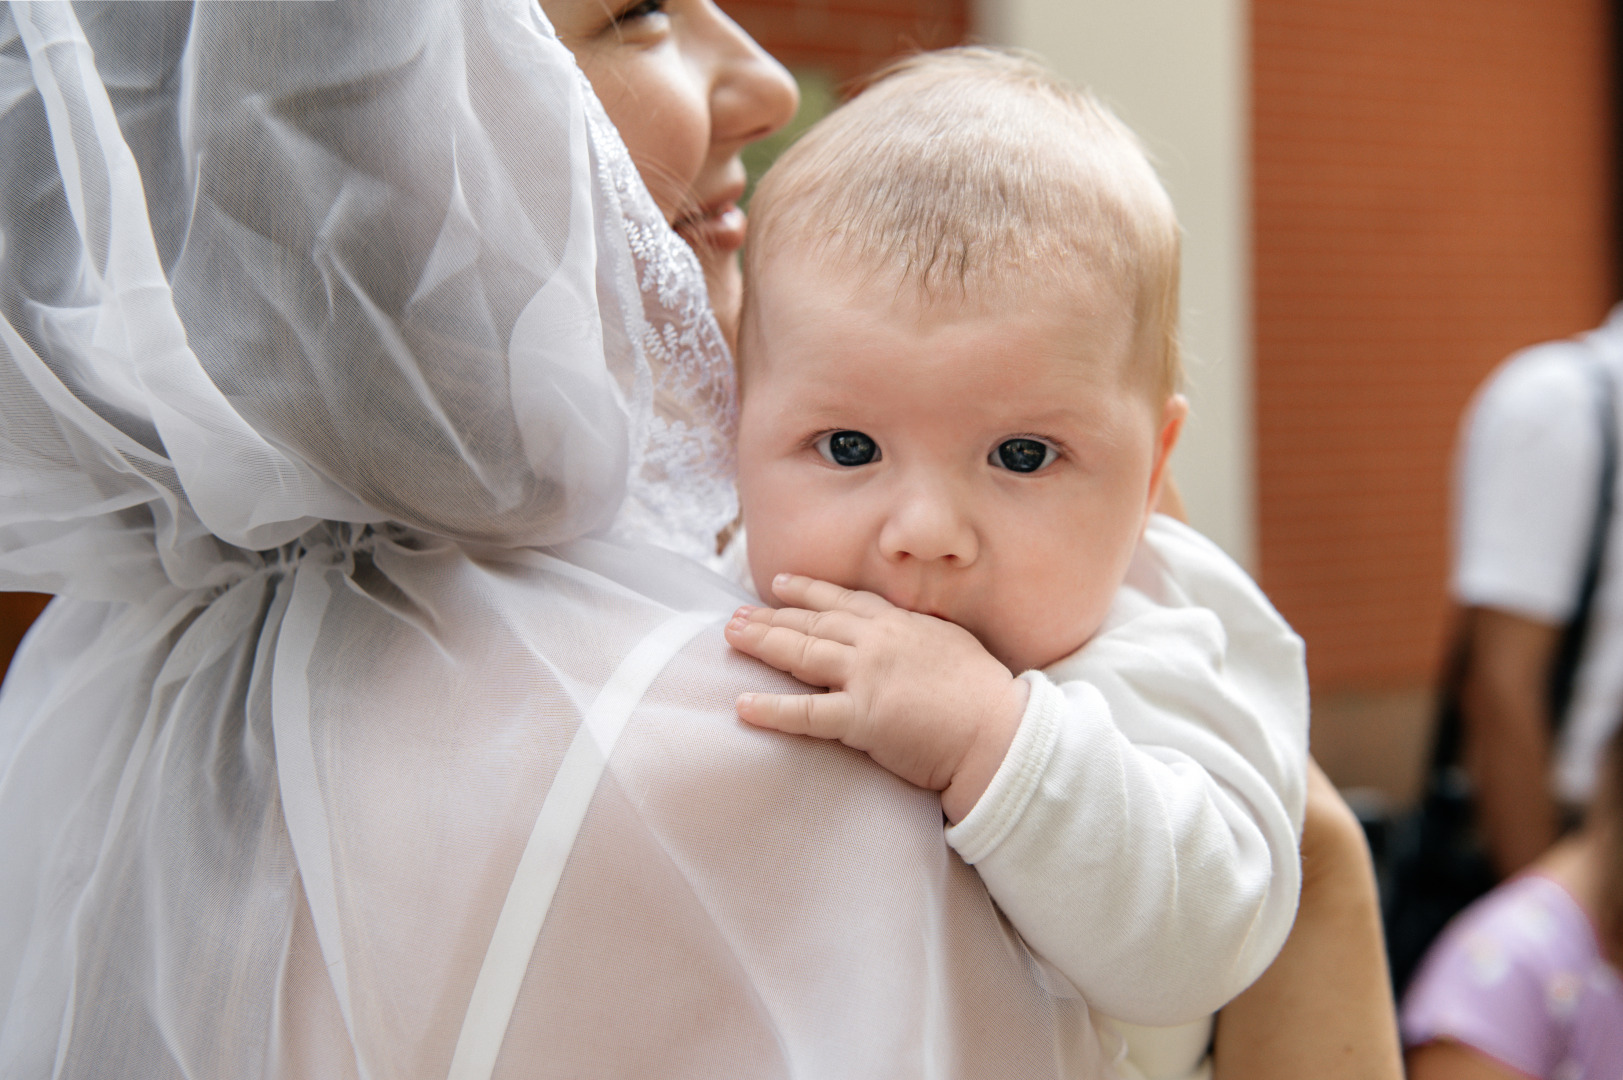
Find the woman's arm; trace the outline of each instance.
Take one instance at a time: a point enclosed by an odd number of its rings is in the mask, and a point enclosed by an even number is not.
[[[1361,826],[1316,764],[1310,762],[1307,806],[1302,845],[1303,885],[1297,921],[1281,953],[1259,980],[1219,1013],[1214,1050],[1215,1080],[1402,1080],[1403,1068],[1387,970],[1373,870]]]

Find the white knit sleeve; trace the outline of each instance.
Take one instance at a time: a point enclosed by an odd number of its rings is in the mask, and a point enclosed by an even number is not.
[[[1032,693],[1015,742],[985,795],[946,838],[976,868],[994,898],[1033,950],[1070,979],[1093,1007],[1132,1024],[1167,1025],[1188,1022],[1219,1008],[1263,972],[1282,945],[1293,921],[1300,881],[1298,847],[1305,788],[1307,697],[1301,643],[1242,572],[1193,531],[1158,520],[1147,535],[1130,582],[1105,628],[1082,650],[1049,670],[1024,674]]]

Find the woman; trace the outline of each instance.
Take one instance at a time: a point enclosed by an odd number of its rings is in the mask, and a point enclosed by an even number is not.
[[[732,373],[699,266],[648,195],[608,120],[539,9],[518,0],[158,5],[11,5],[0,28],[0,235],[0,474],[6,477],[3,584],[59,593],[23,651],[0,707],[0,1076],[656,1075],[898,1076],[930,1067],[1039,1076],[1092,1069],[1098,1050],[1079,1004],[1050,994],[965,867],[946,855],[935,803],[847,752],[749,732],[731,714],[737,691],[782,682],[726,650],[718,628],[738,597],[696,563],[734,514],[729,473]],[[735,65],[778,87],[752,121],[702,132],[698,172],[674,177],[664,210],[721,249],[726,212],[700,184],[730,176],[738,142],[782,120],[792,95],[732,28],[716,22],[708,55],[639,37],[671,16],[648,4],[575,41],[588,65],[623,77],[630,100],[667,110],[681,84],[635,81],[658,63]],[[739,79],[719,79],[697,115],[720,119]]]
[[[729,289],[736,145],[782,120],[783,80],[707,2],[637,4],[595,24],[596,3],[548,7],[625,130],[655,200],[547,22],[521,0],[405,4],[206,4],[12,5],[0,21],[0,442],[0,585],[58,592],[0,699],[0,1069],[5,1076],[713,1075],[1052,1075],[1092,1070],[1099,1051],[1076,1003],[1050,991],[964,866],[946,856],[935,803],[846,752],[742,729],[730,716],[736,691],[775,679],[725,650],[717,628],[735,596],[694,564],[730,518],[731,373],[700,268],[667,224],[702,243],[712,288]]]

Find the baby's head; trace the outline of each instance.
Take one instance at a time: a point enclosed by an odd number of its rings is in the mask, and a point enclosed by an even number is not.
[[[1184,413],[1177,343],[1179,233],[1169,200],[1133,134],[1099,105],[1026,58],[982,48],[921,55],[903,62],[810,131],[768,172],[753,197],[739,357],[743,401],[739,440],[740,486],[752,573],[764,599],[777,572],[799,573],[878,593],[899,606],[957,621],[1015,671],[1056,661],[1085,642],[1102,622],[1154,503]]]

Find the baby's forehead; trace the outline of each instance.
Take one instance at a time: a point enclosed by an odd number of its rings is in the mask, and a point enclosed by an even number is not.
[[[933,279],[843,250],[835,243],[808,244],[801,242],[758,254],[746,293],[744,330],[740,340],[740,367],[770,363],[787,354],[800,363],[836,364],[851,347],[864,345],[870,337],[888,340],[938,336],[954,326],[999,327],[1057,357],[1071,357],[1077,364],[1129,364],[1137,320],[1130,284],[1101,269],[1092,269],[1076,260],[1010,263],[1002,267],[982,266],[948,279]]]
[[[750,237],[743,257],[747,297],[753,277],[783,274],[786,250],[822,246],[835,256],[853,253],[857,272],[881,266],[884,286],[898,276],[937,302],[996,301],[1085,273],[1114,283],[1133,309],[1141,354],[1156,385],[1168,395],[1181,383],[1177,337],[1179,234],[1171,203],[1135,135],[1095,100],[1023,57],[972,49],[926,54],[904,63],[805,133],[762,178],[750,205]]]

